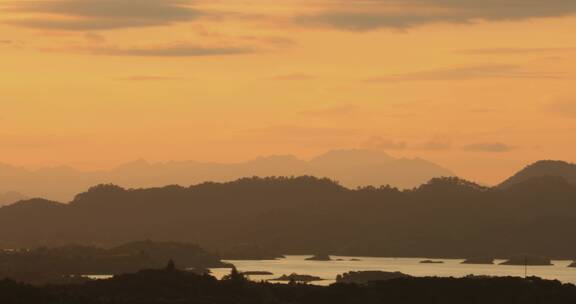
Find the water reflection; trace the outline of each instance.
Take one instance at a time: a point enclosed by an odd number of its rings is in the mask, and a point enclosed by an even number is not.
[[[326,280],[313,283],[320,285],[328,285],[335,282],[335,276],[350,271],[379,270],[392,272],[397,271],[416,276],[463,277],[469,275],[509,276],[524,277],[524,266],[497,265],[505,260],[496,260],[494,265],[482,265],[460,264],[465,260],[445,259],[434,259],[445,263],[423,264],[419,263],[426,258],[385,258],[333,256],[334,261],[310,261],[305,259],[311,256],[288,256],[284,259],[263,261],[228,261],[235,265],[239,271],[269,271],[274,275],[253,275],[249,277],[253,280],[267,280],[294,273],[318,276]],[[576,283],[576,268],[567,267],[572,261],[553,261],[554,266],[528,266],[528,275],[541,277],[545,279],[554,279],[567,283]],[[229,273],[230,269],[212,269],[212,274],[218,278]]]

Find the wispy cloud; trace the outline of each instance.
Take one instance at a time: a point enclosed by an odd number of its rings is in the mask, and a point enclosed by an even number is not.
[[[273,80],[290,81],[308,80],[312,80],[318,78],[315,76],[310,74],[304,73],[293,73],[289,74],[285,74],[277,75],[272,77]]]
[[[88,32],[84,34],[84,38],[89,41],[91,42],[98,43],[105,43],[107,40],[104,36],[97,33],[89,32]]]
[[[182,80],[186,79],[182,77],[169,76],[149,75],[134,75],[132,76],[118,78],[119,80],[130,81],[138,81],[136,82],[143,81],[173,81]]]
[[[466,80],[488,78],[526,78],[549,79],[558,79],[563,77],[563,74],[538,72],[527,71],[520,66],[514,65],[481,65],[479,66],[473,66],[435,69],[409,73],[399,74],[370,78],[364,81],[375,83],[384,82],[424,81],[459,80]]]
[[[76,47],[63,50],[96,55],[123,56],[158,57],[185,57],[208,56],[233,55],[249,54],[259,52],[256,49],[248,47],[226,46],[203,46],[186,43],[175,43],[171,44],[148,46],[124,47],[110,46]]]
[[[555,48],[490,48],[468,49],[456,51],[454,52],[459,54],[478,55],[488,55],[515,54],[536,54],[547,53],[570,52],[576,52],[576,47],[557,47]]]
[[[2,5],[4,9],[13,13],[37,13],[39,17],[33,17],[13,19],[10,23],[16,25],[27,27],[43,29],[52,29],[76,31],[99,30],[106,30],[122,28],[157,26],[169,25],[178,22],[197,20],[202,17],[216,14],[216,13],[203,11],[193,7],[194,2],[187,0],[55,0],[53,1],[13,1]]]
[[[364,148],[378,150],[402,150],[408,147],[407,143],[403,141],[397,141],[392,139],[386,138],[379,136],[372,137],[361,145],[363,149]]]
[[[384,137],[378,136],[372,137],[361,145],[364,148],[382,150],[422,150],[435,151],[446,150],[451,149],[452,145],[450,141],[437,139],[421,142],[409,143],[405,141],[401,140],[396,140]]]
[[[435,23],[456,23],[460,24],[471,23],[481,20],[488,21],[505,21],[524,20],[538,18],[568,16],[576,13],[576,2],[567,0],[475,0],[456,1],[452,0],[368,0],[358,1],[328,0],[321,2],[325,8],[315,13],[301,15],[296,18],[296,22],[305,26],[327,27],[344,30],[357,31],[364,31],[385,28],[405,29]]]
[[[498,153],[507,152],[512,150],[516,148],[514,147],[503,143],[497,142],[489,142],[485,143],[476,143],[463,146],[462,149],[466,151],[475,152],[489,152]]]
[[[307,110],[299,112],[299,114],[307,116],[318,117],[332,117],[345,116],[349,116],[359,111],[359,107],[352,105],[340,105],[336,106],[318,109]]]
[[[271,136],[286,137],[305,138],[328,137],[346,137],[353,136],[358,134],[358,130],[344,128],[322,127],[291,125],[278,125],[276,126],[271,126],[260,128],[245,130],[244,133],[254,135]]]
[[[37,149],[48,148],[62,143],[61,141],[57,140],[52,136],[34,136],[28,135],[24,136],[13,134],[0,134],[0,138],[3,138],[0,142],[0,148],[5,149],[23,150],[26,149]]]
[[[563,99],[558,99],[551,102],[545,105],[545,110],[561,116],[572,118],[576,118],[576,98],[561,98]]]
[[[413,149],[420,150],[437,151],[444,150],[448,150],[452,148],[452,144],[450,141],[446,140],[432,140],[417,144],[416,144]]]

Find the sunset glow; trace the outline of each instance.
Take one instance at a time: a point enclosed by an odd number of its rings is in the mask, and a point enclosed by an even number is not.
[[[543,158],[574,161],[576,121],[576,42],[576,2],[558,0],[547,1],[349,0],[212,1],[162,0],[65,0],[43,1],[10,0],[0,3],[0,162],[30,168],[67,165],[84,170],[106,169],[140,158],[156,162],[175,160],[237,162],[265,155],[291,154],[305,159],[332,149],[369,149],[385,151],[396,157],[425,158],[452,170],[461,177],[493,185],[529,163]]]

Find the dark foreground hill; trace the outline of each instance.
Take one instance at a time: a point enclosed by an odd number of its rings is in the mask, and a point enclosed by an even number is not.
[[[0,245],[6,248],[69,243],[114,244],[140,239],[194,242],[213,250],[223,250],[237,246],[255,246],[284,254],[308,254],[320,252],[344,255],[454,257],[463,258],[485,256],[505,258],[527,254],[556,258],[574,259],[576,243],[571,242],[576,226],[576,187],[559,177],[538,177],[504,188],[488,188],[456,178],[437,178],[413,190],[401,191],[391,187],[347,189],[329,180],[310,177],[291,178],[247,178],[228,183],[206,183],[190,187],[171,186],[160,188],[129,190],[110,185],[100,185],[80,194],[68,205],[39,199],[21,202],[0,209]]]
[[[567,284],[564,285],[557,281],[547,281],[536,278],[523,279],[519,278],[402,278],[359,285],[351,284],[336,284],[326,287],[297,284],[285,284],[255,283],[247,281],[238,275],[232,275],[221,282],[208,275],[200,276],[168,268],[164,270],[146,270],[133,274],[120,275],[108,280],[90,282],[78,285],[35,287],[17,283],[8,280],[0,281],[0,304],[77,304],[176,304],[184,303],[207,304],[228,304],[249,303],[274,304],[278,303],[309,304],[349,304],[394,303],[413,304],[431,303],[454,304],[470,303],[481,304],[571,304],[576,302],[576,286]]]
[[[19,281],[38,284],[73,281],[77,281],[82,279],[73,280],[70,278],[85,275],[105,275],[135,272],[142,269],[157,268],[167,264],[171,260],[176,258],[179,262],[178,267],[185,269],[191,269],[201,272],[208,268],[230,267],[230,265],[220,261],[219,257],[205,251],[196,245],[166,242],[157,242],[146,241],[142,242],[134,242],[108,249],[88,246],[72,245],[53,248],[40,248],[29,250],[20,250],[0,251],[0,280],[7,278],[15,279]]]

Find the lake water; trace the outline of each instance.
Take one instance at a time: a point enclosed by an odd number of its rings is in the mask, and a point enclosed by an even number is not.
[[[258,281],[267,280],[294,273],[317,276],[326,280],[312,283],[319,285],[328,285],[334,283],[337,275],[350,271],[359,271],[376,270],[392,272],[397,271],[414,276],[463,277],[469,275],[510,276],[524,277],[524,266],[497,265],[504,260],[497,260],[495,265],[479,265],[461,264],[464,260],[448,259],[434,259],[434,261],[443,261],[443,264],[420,264],[426,258],[383,258],[332,256],[332,260],[341,259],[345,261],[306,261],[311,256],[288,256],[284,259],[261,261],[244,261],[240,260],[228,261],[236,266],[239,271],[266,271],[274,273],[269,276],[250,276],[250,279]],[[536,276],[546,279],[555,279],[562,282],[576,284],[576,268],[566,267],[573,261],[553,261],[554,266],[528,266],[528,276]],[[230,269],[212,269],[212,274],[219,278],[229,273]],[[358,259],[361,261],[349,261],[352,259]]]

